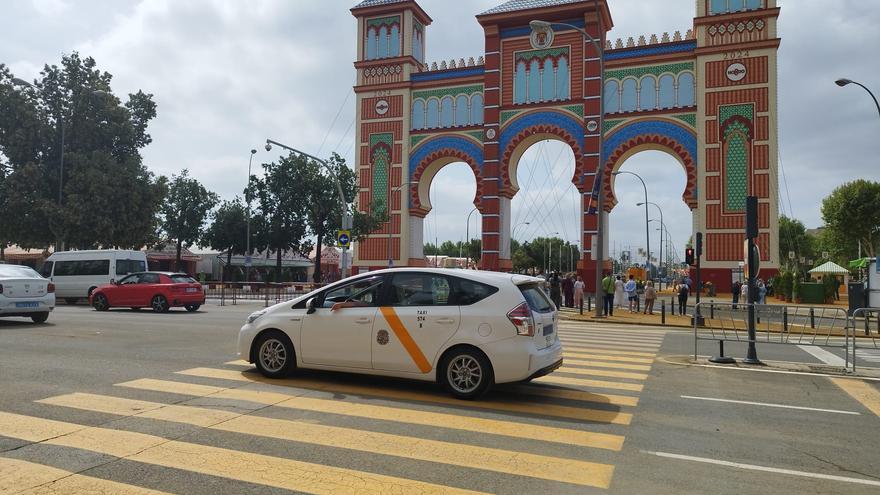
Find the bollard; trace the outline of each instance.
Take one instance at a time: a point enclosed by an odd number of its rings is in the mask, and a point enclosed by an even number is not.
[[[735,364],[736,361],[731,357],[726,357],[724,354],[724,340],[719,340],[719,356],[714,356],[709,358],[708,361],[713,363],[724,364]]]
[[[220,305],[221,306],[225,306],[225,284],[222,284],[221,287],[221,295],[220,300],[221,298]]]
[[[811,307],[810,310],[810,321],[811,329],[815,329],[815,313],[814,308]]]
[[[676,314],[675,305],[675,296],[671,297],[671,314],[674,315]]]
[[[579,314],[582,315],[583,315],[583,299],[582,296],[579,302]]]
[[[592,304],[592,297],[590,296],[588,296],[587,303],[587,311],[590,312],[593,310],[591,308]]]
[[[265,302],[265,306],[263,307],[268,307],[269,305],[269,291],[267,290],[264,291],[265,297],[264,295]]]
[[[232,303],[233,305],[237,305],[236,292],[236,288],[234,287],[232,287]]]
[[[714,320],[715,319],[714,312],[715,314],[715,310],[714,301],[712,302],[710,302],[710,319]]]
[[[666,324],[666,315],[665,300],[661,300],[661,324],[664,325]]]
[[[788,314],[787,307],[783,307],[783,333],[788,333]]]

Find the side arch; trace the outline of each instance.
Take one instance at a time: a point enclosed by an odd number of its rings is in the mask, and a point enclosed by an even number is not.
[[[519,161],[523,154],[532,144],[545,139],[555,139],[566,143],[571,147],[575,158],[575,169],[572,181],[579,190],[583,191],[583,180],[584,172],[582,159],[584,146],[584,124],[573,115],[556,111],[536,111],[519,116],[507,124],[501,131],[499,146],[502,156],[500,171],[501,185],[500,189],[503,196],[511,198],[520,190],[515,176]]]
[[[604,153],[606,160],[603,182],[603,192],[605,196],[606,211],[610,212],[617,203],[612,186],[612,173],[619,169],[628,158],[641,151],[650,150],[662,151],[676,158],[684,169],[687,177],[683,200],[692,211],[698,207],[697,172],[697,137],[694,131],[671,121],[652,119],[644,119],[625,124],[605,138]]]
[[[411,183],[409,187],[410,209],[410,215],[423,218],[429,213],[432,207],[429,196],[431,182],[436,174],[446,165],[456,162],[465,162],[474,173],[476,181],[476,193],[473,203],[482,212],[481,198],[483,194],[483,179],[482,175],[483,155],[482,146],[478,143],[462,136],[439,136],[426,140],[413,150],[410,156],[410,166],[409,175]]]

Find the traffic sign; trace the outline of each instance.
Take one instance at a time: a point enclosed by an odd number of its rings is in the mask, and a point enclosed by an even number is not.
[[[337,242],[340,247],[344,248],[348,248],[351,242],[350,231],[346,230],[339,230],[337,233]]]

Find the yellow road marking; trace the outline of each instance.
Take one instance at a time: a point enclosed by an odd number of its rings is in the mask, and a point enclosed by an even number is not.
[[[573,349],[577,348],[582,349],[589,349],[594,346],[606,348],[619,349],[624,349],[640,351],[653,351],[655,352],[659,350],[659,346],[652,346],[636,344],[624,342],[574,342],[562,340],[563,347]]]
[[[232,389],[225,387],[206,386],[200,385],[199,392],[192,390],[189,383],[150,379],[140,379],[116,384],[116,386],[186,395],[224,399],[231,399],[250,402],[263,405],[272,405],[309,392],[305,391],[300,394],[287,393],[283,394],[272,392],[256,390],[249,390],[238,388]]]
[[[0,457],[0,494],[9,494],[13,493],[25,495],[83,493],[109,493],[121,495],[163,495],[167,493],[140,487],[82,475],[45,465],[14,459]]]
[[[614,405],[627,406],[634,407],[638,405],[638,397],[608,394],[600,394],[578,390],[555,388],[539,384],[534,384],[522,385],[514,387],[518,392],[530,395],[537,395],[551,398],[572,400],[596,402]]]
[[[239,414],[206,408],[155,403],[91,394],[76,393],[46,399],[40,402],[83,410],[94,411],[130,417],[144,417],[249,435],[293,441],[452,465],[590,486],[610,480],[612,467],[608,465],[525,453],[514,453],[509,451],[385,433],[366,431],[349,428]]]
[[[266,379],[252,372],[244,373],[238,371],[206,368],[194,368],[177,372],[182,375],[250,382],[266,383],[275,386],[308,388],[330,392],[375,396],[389,399],[418,401],[453,406],[494,410],[508,412],[530,414],[540,417],[553,416],[587,421],[629,425],[632,415],[628,413],[589,409],[538,403],[524,403],[520,401],[511,401],[483,400],[466,402],[447,396],[377,387],[341,384],[317,380],[292,378],[284,379]]]
[[[831,378],[831,381],[876,415],[880,417],[880,392],[867,382],[855,379]]]
[[[427,373],[431,371],[432,367],[417,344],[407,330],[393,308],[384,306],[379,309],[395,334],[414,362],[422,373]]]
[[[556,371],[565,373],[589,376],[593,376],[642,380],[646,380],[649,375],[641,373],[626,372],[620,371],[606,370],[598,369],[598,370],[568,366],[564,366],[557,369]]]
[[[650,365],[605,362],[595,361],[591,361],[572,359],[571,358],[563,360],[565,365],[585,366],[603,368],[608,368],[639,371],[650,371],[651,367]]]
[[[577,339],[563,338],[561,340],[563,344],[574,345],[580,345],[587,346],[595,344],[606,345],[620,345],[628,347],[648,348],[655,350],[661,346],[658,344],[645,343],[636,341],[600,340]]]
[[[631,351],[615,349],[603,349],[591,348],[587,353],[594,354],[601,354],[620,355],[641,357],[654,358],[656,355],[656,353],[649,352]]]
[[[659,335],[649,335],[631,334],[627,333],[623,334],[619,333],[600,333],[564,332],[559,332],[560,337],[575,338],[598,339],[631,340],[661,343],[665,338],[665,336]]]
[[[254,396],[253,391],[240,389],[219,389],[211,396],[216,398],[251,401],[284,408],[371,419],[375,419],[496,435],[618,451],[622,448],[624,436],[561,428],[549,427],[509,421],[487,419],[443,413],[437,413],[392,407],[272,393],[263,393],[268,395],[264,403]],[[636,406],[637,398],[621,396],[613,396],[623,405]],[[153,389],[173,391],[177,382],[156,383]],[[594,397],[594,402],[601,395],[570,391],[581,401],[586,394]],[[148,389],[141,384],[135,388]],[[281,396],[285,400],[276,400]],[[570,392],[562,390],[558,392]]]
[[[604,354],[595,354],[580,352],[564,352],[564,358],[569,357],[579,359],[593,359],[606,361],[651,364],[655,360],[651,359],[638,357],[620,356]]]
[[[16,414],[0,413],[0,430],[6,436],[27,440],[36,437],[42,437],[47,444],[58,445],[126,458],[133,461],[269,486],[287,490],[319,494],[406,493],[456,494],[477,493],[451,487],[343,468],[332,467],[275,457],[166,439],[155,436],[119,430],[89,427]],[[55,435],[60,429],[73,432],[59,437]],[[28,437],[15,436],[19,431]]]
[[[564,377],[553,375],[548,375],[535,380],[545,383],[591,387],[614,389],[642,392],[644,386],[639,384],[605,381]],[[630,424],[628,420],[626,424]]]

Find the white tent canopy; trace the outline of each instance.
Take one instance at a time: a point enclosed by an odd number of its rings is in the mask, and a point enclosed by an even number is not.
[[[808,273],[813,274],[826,274],[843,275],[847,275],[851,272],[847,269],[830,261],[808,271]]]

